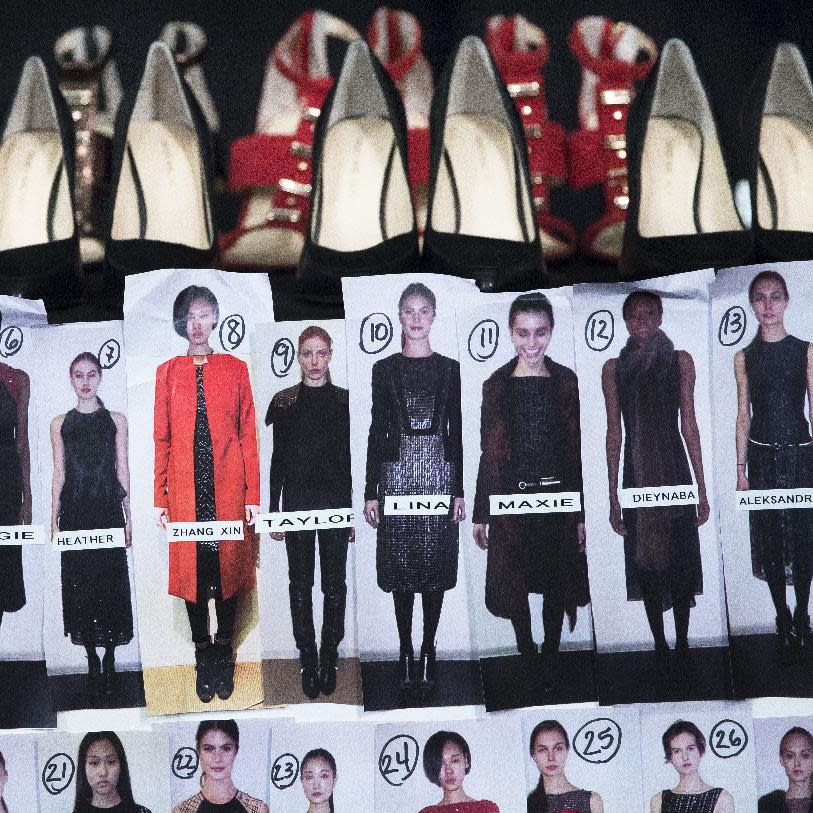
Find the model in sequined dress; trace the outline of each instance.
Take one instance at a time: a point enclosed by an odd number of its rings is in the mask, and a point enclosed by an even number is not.
[[[219,319],[218,300],[208,288],[192,285],[179,292],[173,307],[174,330],[189,342],[187,353],[161,364],[156,373],[154,428],[155,456],[154,497],[159,523],[228,521],[245,523],[243,540],[197,539],[194,545],[187,541],[169,541],[169,593],[185,600],[196,660],[196,692],[203,702],[211,701],[215,693],[223,700],[231,696],[234,688],[233,644],[238,598],[255,586],[254,550],[247,528],[255,523],[259,505],[259,468],[254,406],[247,364],[233,355],[214,353],[208,340]],[[209,599],[214,599],[218,628],[213,641],[209,629]]]
[[[702,568],[698,529],[709,517],[700,438],[694,407],[695,366],[691,354],[677,350],[661,328],[664,303],[653,291],[639,290],[628,295],[621,310],[630,337],[618,357],[605,362],[601,375],[607,414],[607,457],[611,528],[624,538],[627,601],[642,600],[654,642],[658,672],[662,678],[668,674],[669,647],[664,632],[663,613],[672,608],[674,615],[678,666],[687,666],[689,647],[688,634],[691,608],[695,605],[695,596],[702,593]],[[626,489],[692,484],[692,471],[697,485],[698,504],[621,509],[618,491],[619,464],[622,445],[622,421],[624,457],[622,487]]]
[[[0,526],[26,525],[31,523],[32,503],[30,477],[30,457],[28,435],[28,409],[30,390],[29,376],[24,372],[0,362],[0,458],[3,462],[0,472]],[[18,545],[0,545],[0,625],[4,613],[20,611],[26,602],[22,558],[22,547]]]
[[[539,782],[527,799],[527,813],[603,813],[604,807],[602,798],[598,793],[580,788],[569,781],[565,773],[565,768],[570,749],[570,739],[564,726],[557,720],[550,719],[542,721],[535,726],[530,735],[529,746],[530,755],[540,772]]]
[[[733,796],[725,788],[713,787],[704,781],[700,773],[701,761],[706,749],[706,738],[693,722],[685,720],[678,720],[667,728],[662,737],[662,743],[665,761],[673,766],[679,777],[679,783],[672,789],[665,789],[655,794],[650,801],[650,813],[732,813],[735,809]]]
[[[402,329],[402,351],[372,365],[372,408],[367,453],[364,519],[377,531],[376,569],[379,588],[393,595],[400,650],[401,679],[404,687],[419,686],[427,690],[434,683],[436,658],[435,641],[445,591],[456,586],[459,536],[458,526],[465,516],[462,481],[462,445],[459,362],[431,351],[430,334],[436,313],[435,293],[421,283],[412,283],[403,291],[399,300],[399,318]],[[406,495],[436,495],[452,501],[448,512],[441,515],[392,515],[384,512],[385,498]],[[412,618],[415,593],[421,593],[423,613],[423,638],[417,676],[413,659]]]
[[[473,512],[473,533],[476,544],[487,551],[485,605],[493,615],[511,620],[520,654],[533,656],[538,650],[532,636],[529,594],[543,594],[544,652],[548,661],[558,652],[566,611],[573,629],[577,606],[584,606],[589,600],[584,552],[585,532],[583,511],[490,516],[490,498],[495,495],[582,491],[578,381],[573,371],[545,356],[555,326],[551,303],[543,294],[521,294],[509,308],[509,334],[517,355],[498,369],[484,382],[480,429],[481,453]]]
[[[107,411],[97,392],[102,382],[102,368],[96,355],[83,351],[72,361],[69,368],[70,381],[77,398],[76,407],[52,420],[50,429],[53,454],[52,531],[123,529],[125,546],[130,547],[129,471],[127,455],[127,419],[122,413]],[[108,695],[114,691],[115,648],[129,643],[133,637],[133,616],[126,548],[119,547],[94,550],[66,550],[60,553],[63,623],[64,632],[74,644],[86,648],[90,689],[103,688]],[[105,650],[101,661],[96,648]]]
[[[784,326],[784,314],[790,302],[786,282],[777,271],[768,270],[755,275],[749,287],[749,300],[760,327],[752,342],[733,357],[738,397],[738,408],[736,426],[737,490],[813,488],[813,443],[805,405],[813,403],[813,345],[789,334]],[[776,624],[781,655],[786,655],[797,645],[809,654],[813,649],[813,637],[808,610],[813,562],[813,515],[806,509],[772,510],[749,511],[752,569],[754,576],[767,582],[776,613]],[[787,604],[787,585],[794,587],[795,609],[792,616]]]

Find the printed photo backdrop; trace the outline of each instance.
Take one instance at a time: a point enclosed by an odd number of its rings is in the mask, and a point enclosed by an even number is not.
[[[725,789],[733,796],[735,811],[752,811],[756,809],[755,748],[750,705],[737,703],[704,703],[692,704],[650,705],[641,707],[641,775],[643,780],[644,802],[643,811],[650,811],[651,797],[665,789],[675,789],[679,780],[678,773],[669,762],[665,762],[662,736],[669,726],[677,720],[691,721],[698,727],[706,740],[706,749],[700,763],[700,776],[708,785]]]
[[[273,425],[267,425],[267,413],[275,395],[300,383],[302,379],[302,370],[297,358],[298,338],[307,327],[314,325],[325,329],[332,339],[332,359],[329,367],[331,383],[347,390],[347,366],[345,346],[345,329],[343,320],[311,321],[270,323],[258,326],[253,341],[254,378],[256,382],[255,405],[260,442],[261,514],[269,511],[271,462],[273,450]],[[259,591],[263,659],[296,661],[294,682],[298,682],[298,653],[293,636],[288,586],[288,562],[285,542],[272,539],[268,533],[262,533]],[[349,544],[346,569],[347,601],[345,616],[345,636],[339,648],[339,658],[357,658],[354,570],[355,544]],[[319,644],[322,625],[323,599],[321,591],[321,574],[317,538],[316,542],[313,595],[313,614],[317,644]],[[269,702],[278,694],[272,678]],[[286,702],[305,698],[285,695]]]
[[[321,761],[303,764],[305,755],[316,749],[326,750],[335,760],[337,770],[332,802],[336,811],[375,810],[375,778],[377,771],[375,747],[375,726],[357,720],[354,724],[340,723],[315,723],[297,724],[286,722],[274,725],[274,733],[270,760],[270,808],[278,813],[300,813],[310,805],[303,790],[303,768],[321,768],[330,763],[322,756]]]
[[[453,732],[463,737],[471,753],[470,771],[464,780],[464,793],[476,800],[492,801],[502,813],[526,810],[524,787],[524,762],[520,721],[517,716],[494,716],[487,719],[473,720],[437,721],[430,723],[397,723],[376,726],[376,750],[378,757],[378,769],[376,779],[376,813],[390,813],[417,812],[428,806],[438,805],[443,797],[443,790],[428,779],[424,770],[425,746],[429,737],[439,731]]]
[[[22,547],[22,569],[25,591],[25,605],[16,612],[4,611],[0,625],[0,660],[39,661],[43,660],[43,646],[41,633],[43,612],[43,573],[44,549],[42,544],[27,544]],[[39,365],[32,337],[32,328],[48,324],[43,302],[25,300],[12,297],[0,296],[0,364],[26,372],[32,392],[39,377]],[[37,442],[38,403],[30,395],[28,409],[28,437],[29,441],[33,524],[43,529],[48,523],[42,511],[41,489],[42,479],[39,475],[39,452]],[[7,590],[13,585],[7,584]]]
[[[511,622],[492,615],[485,606],[485,586],[487,553],[476,546],[472,533],[472,510],[481,455],[481,415],[483,383],[498,369],[517,356],[508,325],[509,308],[517,294],[488,297],[487,302],[457,308],[457,317],[463,398],[462,403],[465,486],[467,497],[467,517],[461,529],[461,545],[465,554],[471,600],[473,629],[479,654],[485,656],[516,654],[516,642]],[[555,325],[546,356],[575,372],[570,288],[561,288],[543,292],[553,305]],[[563,628],[561,649],[592,649],[592,632],[589,606],[578,609],[576,626],[571,633],[566,622]],[[530,597],[531,616],[535,641],[540,642],[544,639],[542,624],[543,596],[533,593]]]
[[[176,722],[159,724],[155,728],[167,738],[168,746],[166,760],[160,768],[160,777],[168,777],[171,790],[172,808],[200,792],[204,765],[196,747],[196,733],[201,720],[185,720]],[[239,749],[232,765],[232,780],[238,790],[268,804],[269,760],[271,737],[271,724],[270,720],[250,719],[237,720],[239,735]]]
[[[74,808],[79,767],[78,756],[83,734],[49,733],[38,738],[37,753],[40,808],[41,813],[63,813]],[[166,737],[154,731],[115,731],[122,743],[127,760],[134,799],[136,803],[154,813],[170,810],[170,788],[165,766],[167,747]]]
[[[267,321],[272,311],[271,291],[266,275],[202,270],[164,270],[128,277],[124,305],[130,429],[130,452],[136,581],[142,658],[149,711],[158,713],[205,708],[195,696],[194,653],[184,601],[168,594],[168,544],[165,531],[158,526],[154,504],[154,458],[153,427],[156,368],[170,358],[186,354],[189,343],[174,331],[171,312],[177,294],[191,284],[206,286],[213,292],[219,303],[219,321],[209,339],[215,353],[231,353],[247,363],[251,375],[250,337],[256,323]],[[237,708],[253,705],[261,700],[260,647],[256,590],[242,597],[237,619],[235,691],[229,701],[213,700],[216,707]],[[176,671],[154,672],[149,670],[173,667],[186,667]],[[256,540],[246,540],[245,544],[256,544]]]
[[[50,675],[87,673],[87,657],[83,646],[73,644],[65,632],[62,595],[62,553],[51,545],[52,488],[54,461],[50,427],[54,419],[75,409],[78,400],[70,379],[69,369],[73,360],[82,353],[91,353],[97,357],[103,369],[97,395],[108,411],[128,416],[122,322],[104,322],[90,324],[74,324],[37,329],[33,337],[40,371],[35,390],[39,406],[37,426],[39,447],[42,451],[39,469],[42,486],[42,515],[47,518],[47,535],[45,563],[46,582],[56,588],[48,591],[46,596],[44,629],[46,658]],[[132,551],[126,551],[129,596],[120,597],[122,622],[128,600],[132,608],[133,638],[128,644],[115,647],[117,671],[138,671],[140,667],[133,584],[134,574]],[[113,574],[108,574],[110,580],[107,585],[97,579],[96,589],[119,590],[122,580]],[[86,494],[85,513],[89,517],[101,507],[92,494]],[[95,460],[102,438],[91,436],[86,438],[87,448]],[[82,551],[82,556],[93,555],[93,551]],[[98,524],[98,529],[107,528],[107,524]]]
[[[811,263],[783,263],[766,266],[753,266],[722,270],[712,286],[712,312],[711,335],[714,369],[715,464],[720,530],[725,566],[726,594],[732,635],[755,634],[774,634],[776,630],[776,614],[766,581],[754,575],[748,511],[735,509],[736,499],[741,493],[736,491],[737,479],[735,435],[737,412],[737,392],[734,371],[734,358],[737,352],[748,347],[757,334],[759,326],[748,299],[748,289],[752,279],[766,267],[778,271],[786,281],[790,300],[783,319],[788,333],[806,342],[813,340],[813,328],[810,317],[813,306],[813,282],[810,278]],[[786,596],[791,610],[795,607],[795,591],[789,585]],[[809,407],[805,396],[804,416],[809,422]],[[776,409],[789,409],[778,404]]]
[[[33,734],[0,735],[0,750],[7,774],[7,780],[0,797],[9,811],[39,811],[39,795],[46,793],[40,786],[37,759],[37,742]]]
[[[711,518],[699,529],[703,590],[690,614],[689,637],[690,646],[725,646],[727,641],[721,561],[714,520],[715,504],[710,397],[707,285],[713,273],[701,271],[632,284],[575,286],[574,298],[574,331],[581,406],[582,453],[588,546],[587,550],[597,647],[599,652],[639,651],[653,648],[642,601],[628,601],[625,577],[624,538],[614,532],[609,523],[609,492],[605,445],[607,424],[601,372],[608,359],[616,359],[629,337],[621,312],[624,299],[634,290],[651,290],[661,295],[663,303],[662,330],[677,349],[690,353],[695,367],[694,407],[699,431]],[[674,644],[673,613],[664,613],[667,639]],[[622,487],[624,455],[623,440],[619,470],[619,491]]]

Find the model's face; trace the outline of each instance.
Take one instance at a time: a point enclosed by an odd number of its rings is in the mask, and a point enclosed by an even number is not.
[[[399,313],[399,319],[406,338],[415,341],[428,338],[435,318],[435,311],[430,302],[418,294],[414,294],[406,298]]]
[[[462,789],[465,778],[469,765],[465,755],[456,743],[448,742],[444,745],[441,757],[441,764],[439,777],[442,789],[447,793]]]
[[[237,753],[237,748],[233,739],[227,733],[217,730],[206,732],[201,741],[199,747],[199,753],[206,776],[212,780],[227,780],[231,778],[233,766]]]
[[[327,802],[333,792],[337,781],[337,777],[329,763],[321,757],[309,759],[303,766],[301,772],[301,780],[305,796],[314,805]]]
[[[752,293],[751,305],[760,326],[765,327],[783,324],[784,314],[789,302],[785,295],[783,287],[778,280],[770,279],[765,279],[756,284]]]
[[[561,733],[554,730],[540,732],[535,739],[532,757],[542,775],[546,777],[563,776],[568,753],[567,743]]]
[[[118,785],[121,769],[121,764],[114,746],[109,740],[101,740],[92,744],[88,749],[85,760],[85,769],[88,782],[93,792],[94,800],[107,800],[118,797]]]
[[[325,381],[332,356],[331,348],[323,339],[316,337],[307,340],[303,343],[299,351],[298,358],[304,379],[311,383],[321,383]]]
[[[795,734],[786,738],[780,753],[780,762],[785,771],[790,782],[799,783],[809,782],[813,773],[813,750],[809,739],[803,735]]]
[[[101,374],[99,368],[90,361],[83,360],[74,364],[70,372],[71,384],[78,398],[83,399],[91,399],[96,397],[96,394],[101,382]]]
[[[216,316],[213,308],[205,299],[196,299],[192,301],[187,314],[186,329],[188,340],[194,344],[199,344],[206,343],[216,323]]]
[[[538,366],[543,360],[552,336],[552,327],[548,315],[543,312],[521,312],[516,314],[510,330],[511,340],[516,350],[518,357],[526,364],[531,367]]]
[[[682,733],[671,739],[670,747],[670,762],[681,777],[692,775],[698,772],[702,756],[694,736],[688,733]]]
[[[662,323],[662,315],[659,311],[657,302],[651,298],[647,297],[635,297],[628,303],[627,310],[624,320],[630,336],[639,343],[644,343],[651,339],[660,328]]]

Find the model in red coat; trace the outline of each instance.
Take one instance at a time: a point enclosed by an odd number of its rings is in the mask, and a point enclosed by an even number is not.
[[[161,526],[169,522],[232,520],[254,525],[259,506],[259,470],[254,406],[246,363],[228,354],[214,354],[208,340],[219,319],[218,301],[207,287],[190,286],[179,293],[172,308],[175,331],[189,341],[187,355],[173,358],[158,367],[156,378],[154,430],[155,452],[155,504]],[[221,540],[169,541],[169,593],[185,600],[196,651],[197,691],[201,700],[208,703],[216,693],[224,700],[233,692],[232,642],[238,595],[255,585],[253,549],[247,533],[241,541]],[[215,599],[218,628],[213,642],[209,634],[208,599]]]

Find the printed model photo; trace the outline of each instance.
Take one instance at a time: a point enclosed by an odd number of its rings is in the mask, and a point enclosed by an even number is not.
[[[500,302],[457,310],[463,390],[469,394],[463,405],[465,467],[474,497],[470,537],[477,547],[469,551],[469,588],[479,612],[474,629],[481,660],[486,707],[492,709],[595,699],[584,518],[583,514],[578,380],[573,370],[572,318],[568,292],[526,293]],[[545,511],[565,500],[564,510]],[[500,504],[512,506],[510,512],[500,513]],[[564,635],[566,653],[560,653]]]
[[[805,492],[813,486],[813,441],[811,437],[811,399],[813,395],[813,346],[810,342],[809,307],[813,290],[807,281],[809,263],[788,263],[776,267],[756,266],[725,270],[712,287],[712,336],[715,376],[720,385],[715,388],[715,460],[720,502],[722,539],[731,630],[732,670],[736,694],[745,698],[762,694],[809,695],[813,685],[809,664],[813,649],[809,604],[813,558],[813,502]]]
[[[345,281],[351,401],[351,445],[355,472],[360,458],[366,461],[363,477],[363,515],[367,528],[359,540],[359,558],[356,569],[362,677],[366,708],[411,705],[443,705],[462,703],[468,691],[472,702],[480,692],[478,663],[469,659],[472,647],[464,580],[459,572],[460,526],[467,512],[463,488],[463,458],[459,366],[453,302],[468,291],[468,283],[431,276],[409,282],[392,276]],[[438,657],[439,628],[444,611],[455,629],[449,644],[458,654],[451,664]],[[421,605],[420,648],[415,647],[413,628],[415,604]],[[375,539],[375,573],[365,560],[371,537]],[[397,653],[397,671],[381,657],[394,648]],[[380,302],[387,312],[369,314],[371,301]],[[373,591],[366,579],[374,577],[380,593]],[[392,627],[383,620],[394,615]],[[398,631],[395,648],[391,632]],[[364,439],[362,426],[370,427]],[[381,593],[392,597],[382,602]],[[365,663],[374,656],[376,665]]]
[[[39,781],[36,751],[37,746],[35,735],[30,734],[0,734],[0,808],[5,813],[16,813],[23,810],[38,811],[38,785]]]
[[[284,322],[258,327],[253,347],[258,364],[258,390],[268,401],[264,416],[259,409],[261,468],[268,473],[261,485],[262,505],[272,514],[285,514],[290,524],[269,532],[270,544],[263,543],[263,567],[260,577],[260,597],[263,619],[264,673],[267,703],[304,702],[321,698],[343,703],[360,703],[360,679],[356,646],[354,601],[348,602],[348,578],[352,578],[351,543],[355,540],[354,518],[336,526],[327,523],[340,517],[331,515],[330,509],[352,513],[349,395],[347,390],[344,321],[330,321],[322,323]],[[321,592],[321,601],[314,607],[314,590]],[[287,580],[280,575],[287,570]]]
[[[580,385],[587,535],[602,542],[587,546],[596,633],[599,698],[602,703],[731,697],[721,559],[715,523],[711,521],[711,416],[707,333],[696,326],[708,324],[708,272],[694,272],[638,284],[576,286],[574,302],[576,347]],[[645,669],[646,681],[633,677]]]
[[[780,813],[795,811],[806,813],[810,810],[813,793],[813,734],[809,731],[810,723],[808,717],[792,718],[763,718],[754,720],[757,755],[757,783],[759,795],[758,806],[759,813]]]

